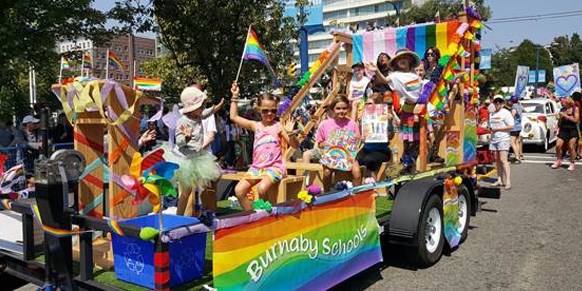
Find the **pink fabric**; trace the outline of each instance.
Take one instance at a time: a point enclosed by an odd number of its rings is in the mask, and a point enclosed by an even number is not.
[[[281,133],[281,126],[278,122],[270,126],[266,127],[260,122],[258,122],[255,132],[253,147],[253,159],[251,167],[257,169],[263,169],[274,168],[284,174],[286,173],[286,168],[283,162],[280,131]]]
[[[319,125],[316,136],[316,143],[319,144],[319,143],[327,140],[332,133],[336,130],[348,130],[353,132],[357,135],[361,135],[359,129],[356,123],[350,119],[346,118],[338,122],[334,118],[330,118],[325,120]]]

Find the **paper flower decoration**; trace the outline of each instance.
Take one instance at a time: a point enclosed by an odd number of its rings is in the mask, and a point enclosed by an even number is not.
[[[322,192],[322,190],[320,186],[316,185],[311,185],[307,187],[307,192],[311,195],[316,196],[321,194]]]
[[[272,210],[272,206],[270,202],[262,200],[263,199],[259,199],[255,201],[254,201],[252,205],[253,209],[258,210],[265,210],[269,212],[273,211]]]
[[[135,153],[129,170],[130,175],[124,175],[120,178],[125,186],[135,191],[135,197],[133,203],[138,204],[147,198],[153,207],[153,212],[158,212],[161,204],[161,196],[176,197],[177,191],[170,182],[175,172],[179,167],[179,165],[161,160],[160,158],[164,151],[160,149],[143,158],[140,153]]]
[[[297,196],[298,198],[299,199],[303,201],[308,204],[312,203],[313,200],[313,196],[308,193],[307,191],[303,190],[299,192]]]
[[[454,178],[454,182],[456,186],[457,184],[457,186],[461,184],[463,181],[462,177],[458,176]]]

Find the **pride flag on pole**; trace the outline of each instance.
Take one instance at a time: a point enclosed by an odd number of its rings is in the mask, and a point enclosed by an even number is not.
[[[124,70],[124,67],[120,60],[118,59],[112,51],[108,51],[108,60],[115,65],[118,69],[123,70]]]
[[[90,55],[86,53],[83,53],[82,57],[83,69],[92,69],[92,59]]]
[[[246,41],[243,54],[243,60],[256,60],[260,62],[266,66],[275,78],[275,83],[278,83],[278,79],[277,75],[273,69],[260,43],[256,34],[250,26],[249,28]]]
[[[134,85],[135,89],[143,91],[161,91],[161,88],[162,80],[158,78],[150,78],[134,77]]]

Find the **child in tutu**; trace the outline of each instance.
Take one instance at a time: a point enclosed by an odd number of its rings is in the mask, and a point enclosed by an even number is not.
[[[252,210],[252,205],[247,195],[253,186],[257,185],[258,193],[260,197],[264,196],[272,185],[281,180],[286,174],[286,168],[283,161],[283,156],[281,142],[283,138],[291,147],[296,148],[300,145],[296,137],[297,132],[292,132],[293,122],[286,126],[282,126],[276,119],[278,98],[270,93],[263,93],[258,98],[258,108],[260,111],[261,120],[257,122],[239,116],[237,103],[240,92],[238,85],[234,82],[231,88],[232,97],[230,111],[230,117],[233,122],[242,127],[255,132],[254,138],[252,163],[245,178],[238,182],[235,188],[235,193],[243,210]]]
[[[220,177],[221,171],[215,159],[217,158],[204,149],[204,131],[202,123],[203,117],[212,114],[213,107],[204,112],[203,105],[206,98],[206,94],[196,87],[192,86],[184,89],[181,95],[181,102],[184,106],[181,110],[182,116],[178,119],[177,124],[175,138],[176,147],[168,151],[164,154],[164,158],[168,161],[175,162],[181,166],[175,173],[175,180],[179,182],[181,188],[178,206],[177,214],[190,216],[192,211],[192,205],[188,205],[191,200],[190,198],[197,187],[204,188],[210,186],[212,182]]]

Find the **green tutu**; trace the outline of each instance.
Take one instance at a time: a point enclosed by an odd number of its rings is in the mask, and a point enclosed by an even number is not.
[[[175,173],[173,180],[173,182],[179,182],[184,189],[191,189],[196,187],[205,188],[209,187],[213,181],[216,181],[221,175],[221,169],[218,164],[215,156],[205,151],[195,155],[191,155],[187,156],[183,154],[176,149],[170,150],[166,148],[164,155],[164,160],[178,164],[180,167]]]

